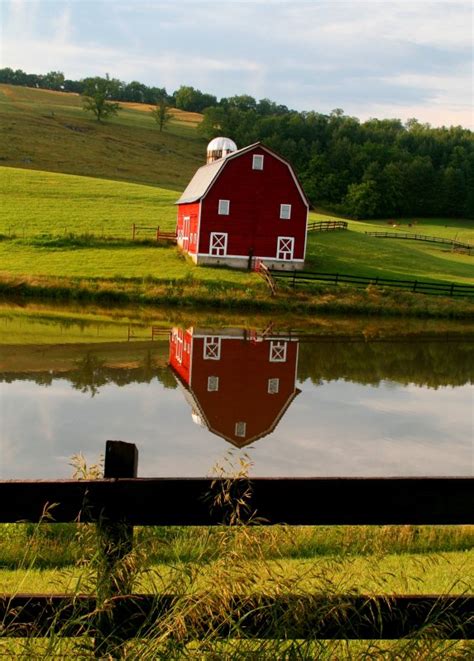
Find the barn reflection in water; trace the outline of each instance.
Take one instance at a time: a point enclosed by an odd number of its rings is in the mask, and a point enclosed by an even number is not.
[[[192,327],[185,329],[174,327],[170,335],[170,366],[185,397],[191,408],[193,421],[237,447],[241,448],[273,432],[293,400],[300,392],[296,385],[299,343],[297,338],[271,333],[271,328],[261,332],[230,328],[217,331]]]

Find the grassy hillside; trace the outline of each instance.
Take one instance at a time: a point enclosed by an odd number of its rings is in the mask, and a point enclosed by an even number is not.
[[[0,167],[0,194],[4,202],[0,212],[0,232],[5,238],[0,243],[0,272],[18,275],[67,276],[93,278],[148,278],[168,280],[193,279],[206,282],[220,280],[246,286],[260,281],[256,276],[224,269],[196,268],[173,246],[157,245],[153,242],[153,231],[142,231],[137,238],[150,239],[147,243],[131,241],[131,223],[170,230],[175,228],[176,209],[174,205],[176,193],[168,189],[76,176]],[[313,270],[393,277],[416,277],[421,280],[473,282],[473,257],[453,252],[446,246],[417,242],[397,241],[367,237],[364,232],[376,224],[351,221],[349,231],[309,234],[307,252],[307,266]],[[425,234],[459,234],[458,227],[437,227],[445,221],[428,221],[433,225],[417,225]],[[463,238],[474,241],[474,221],[465,221],[462,231]],[[312,213],[311,219],[321,219],[324,215]]]
[[[195,128],[202,118],[197,114],[173,110],[173,120],[161,134],[148,111],[150,106],[124,102],[118,116],[100,124],[82,109],[79,95],[1,84],[0,89],[0,163],[9,166],[139,182],[161,186],[178,191],[184,187],[198,166],[204,162],[205,142],[197,136]]]

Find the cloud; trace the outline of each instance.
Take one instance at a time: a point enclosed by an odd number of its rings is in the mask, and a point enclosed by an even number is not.
[[[472,7],[466,1],[434,2],[424,0],[303,2],[277,1],[219,2],[70,2],[63,0],[48,2],[3,1],[4,21],[2,57],[3,65],[35,72],[59,69],[72,78],[108,73],[124,80],[137,80],[174,90],[182,84],[189,84],[221,97],[246,92],[258,97],[269,97],[296,109],[315,109],[326,113],[336,106],[362,118],[375,115],[408,117],[413,115],[436,124],[469,124],[470,91],[472,84],[470,67]]]

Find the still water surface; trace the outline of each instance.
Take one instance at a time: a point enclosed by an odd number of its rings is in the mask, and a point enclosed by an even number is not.
[[[0,347],[0,479],[71,477],[70,456],[80,452],[90,461],[97,461],[108,438],[132,441],[139,445],[139,476],[208,476],[217,463],[223,463],[230,449],[236,458],[245,451],[253,462],[252,474],[263,476],[346,476],[473,475],[473,405],[474,351],[472,343],[460,338],[378,339],[370,342],[360,335],[339,337],[323,336],[301,329],[297,333],[267,328],[186,325],[155,329],[155,333],[144,333],[96,341],[102,331],[98,325],[95,341],[77,341],[75,325],[61,326],[60,341],[48,341],[32,322],[28,325],[29,338],[16,342],[13,334]],[[4,320],[3,330],[12,322]]]

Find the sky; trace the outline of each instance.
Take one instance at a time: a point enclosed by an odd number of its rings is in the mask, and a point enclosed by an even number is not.
[[[166,87],[169,94],[182,85],[189,85],[220,97],[247,93],[259,99],[265,97],[298,110],[315,110],[326,114],[336,107],[359,119],[397,117],[405,121],[412,117],[435,126],[460,125],[473,129],[472,96],[473,8],[470,0],[449,0],[442,2],[427,0],[315,0],[306,2],[271,0],[223,0],[219,2],[136,0],[0,0],[0,67],[20,68],[29,73],[45,73],[51,70],[62,70],[67,78],[75,79],[107,73],[126,82],[137,80],[151,86]]]

